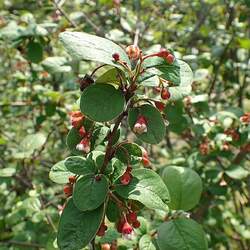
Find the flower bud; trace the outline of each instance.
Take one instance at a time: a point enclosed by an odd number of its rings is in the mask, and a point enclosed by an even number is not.
[[[154,102],[157,109],[161,112],[164,110],[165,106],[165,104],[159,101],[156,101]]]
[[[120,178],[120,180],[121,184],[126,185],[128,185],[130,182],[132,178],[132,177],[131,173],[126,171]]]
[[[114,60],[115,61],[119,61],[120,59],[120,55],[118,53],[114,53],[112,56]]]
[[[71,125],[75,128],[79,128],[81,125],[84,118],[84,115],[79,111],[74,111],[70,113],[70,119]]]
[[[171,96],[169,90],[166,88],[162,88],[161,93],[161,98],[165,100],[168,100],[170,97]]]
[[[132,226],[135,228],[139,228],[140,226],[140,222],[137,220],[133,222]]]
[[[147,131],[147,122],[145,117],[143,116],[138,116],[137,120],[133,128],[133,132],[139,134],[146,133]]]
[[[97,233],[96,234],[96,235],[101,236],[101,237],[105,235],[105,231],[107,230],[107,227],[103,221],[99,228]]]
[[[139,59],[140,53],[141,53],[139,47],[135,45],[131,45],[126,48],[126,52],[129,58],[135,60]]]
[[[72,175],[74,176],[69,176],[69,178],[68,179],[70,184],[74,184],[76,181],[76,176]]]
[[[243,124],[250,124],[250,112],[245,113],[242,117],[241,115],[240,120]]]
[[[78,131],[80,136],[83,137],[86,135],[86,131],[83,125]]]
[[[64,195],[65,193],[66,197],[68,197],[72,195],[73,187],[71,184],[67,184],[65,185],[63,191],[64,189]]]
[[[129,212],[126,216],[127,219],[129,223],[133,223],[133,222],[137,221],[137,214],[136,213],[132,211],[133,212]]]
[[[116,228],[119,233],[122,233],[122,229],[125,222],[126,222],[124,217],[123,217],[121,218],[120,218],[118,222],[116,224]]]
[[[144,167],[148,167],[150,164],[150,162],[149,157],[147,152],[144,148],[140,148],[142,149],[142,165],[143,163]]]
[[[133,229],[129,223],[127,222],[125,222],[122,228],[122,234],[131,234],[133,230]]]
[[[170,54],[164,59],[170,64],[172,64],[174,62],[175,58],[172,54]]]
[[[85,153],[89,153],[90,151],[90,143],[89,138],[86,137],[82,139],[79,144],[76,145],[76,149]]]

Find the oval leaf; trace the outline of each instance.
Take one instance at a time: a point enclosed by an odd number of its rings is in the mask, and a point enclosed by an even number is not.
[[[162,224],[161,225],[158,230],[158,237],[157,242],[160,249],[161,250],[208,250],[207,243],[204,232],[201,226],[193,220],[185,218],[179,218]]]
[[[97,85],[92,85],[85,89],[81,97],[80,104],[80,108],[83,113],[91,119],[95,121],[102,122],[113,120],[115,118],[124,110],[125,100],[121,92],[112,86],[108,84],[99,84]]]
[[[236,165],[232,165],[228,168],[227,168],[225,172],[230,178],[235,179],[241,180],[242,179],[246,178],[250,174],[248,170],[247,170],[241,166]]]
[[[139,78],[142,86],[151,87],[155,87],[159,86],[159,77],[167,80],[178,86],[168,87],[171,95],[169,100],[178,100],[190,94],[192,89],[193,73],[191,69],[188,64],[181,60],[175,60],[174,64],[169,65],[164,59],[155,57],[149,60],[145,60],[144,68],[146,69],[145,73]]]
[[[171,200],[169,204],[169,208],[176,210],[182,210],[187,211],[191,209],[198,204],[202,191],[202,183],[201,179],[197,173],[191,169],[182,167],[173,166],[169,166],[164,169],[162,174],[162,178],[168,188],[170,194]]]
[[[126,62],[130,68],[130,62],[128,57],[124,50],[119,46],[111,41],[104,38],[89,34],[81,32],[70,32],[66,31],[66,32],[61,33],[59,37],[64,46],[69,54],[75,59],[80,60],[88,60],[100,62],[106,64],[112,65],[119,68],[124,69],[120,64],[115,63],[112,56],[114,53],[118,53],[122,61]]]
[[[58,231],[57,240],[58,245],[61,250],[72,250],[81,249],[87,245],[95,236],[99,228],[103,218],[103,205],[92,211],[84,212],[77,209],[74,204],[71,198],[67,203],[64,209],[60,219]]]
[[[133,108],[129,111],[128,120],[129,125],[132,130],[136,122],[139,115],[143,115],[146,119],[147,123],[147,132],[142,134],[136,134],[137,137],[143,141],[147,143],[153,144],[157,144],[164,138],[166,131],[163,119],[160,112],[154,107],[148,104],[146,104],[142,106],[137,108]]]
[[[67,169],[71,172],[78,175],[84,175],[92,173],[96,172],[95,171],[95,164],[93,160],[78,156],[74,156],[66,158],[64,163]]]
[[[68,147],[72,153],[77,155],[80,154],[82,155],[82,152],[76,149],[76,145],[80,142],[82,138],[79,133],[78,130],[73,127],[74,128],[71,128],[68,134],[66,139],[66,143]]]
[[[131,181],[128,185],[121,185],[118,179],[117,183],[115,190],[118,194],[124,198],[129,199],[136,200],[140,202],[150,209],[159,209],[163,210],[168,211],[168,207],[166,203],[169,201],[169,195],[168,190],[166,186],[158,174],[151,170],[147,169],[136,169],[131,172],[133,177]]]
[[[43,48],[40,43],[34,42],[35,41],[30,41],[27,46],[27,56],[28,60],[29,60],[34,63],[39,63],[43,58]]]
[[[140,146],[134,143],[125,143],[121,145],[116,149],[116,155],[119,160],[126,164],[131,163],[132,165],[137,163],[140,161],[141,161],[142,154],[142,150],[141,150]]]
[[[68,178],[74,174],[72,173],[66,168],[65,163],[64,161],[59,161],[61,162],[56,163],[51,169],[49,173],[49,178],[54,182],[59,184],[63,184],[68,183]]]
[[[94,175],[90,174],[84,176],[77,181],[74,188],[73,195],[74,205],[75,203],[76,207],[82,211],[92,210],[97,208],[98,207],[105,201],[108,191],[108,182],[107,178],[103,175],[99,175],[100,179],[101,180],[96,180]]]
[[[156,247],[154,242],[153,242],[151,237],[148,235],[144,235],[140,238],[139,245],[139,249],[142,250],[157,250],[157,247]]]

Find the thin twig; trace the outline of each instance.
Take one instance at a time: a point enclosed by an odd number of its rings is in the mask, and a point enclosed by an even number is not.
[[[53,3],[58,11],[62,14],[60,15],[63,15],[65,18],[71,25],[72,26],[75,28],[78,26],[74,23],[75,22],[71,20],[66,13],[61,7],[62,6],[59,6],[58,2],[55,0],[53,0]]]
[[[6,245],[13,245],[26,247],[35,248],[43,248],[43,246],[35,243],[22,242],[18,241],[8,240],[10,241],[1,241],[0,243]]]

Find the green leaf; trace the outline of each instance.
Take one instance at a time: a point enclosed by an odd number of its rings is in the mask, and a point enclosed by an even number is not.
[[[114,62],[112,55],[115,53],[119,54],[122,61],[126,62],[129,67],[131,66],[129,59],[125,51],[121,47],[109,40],[104,38],[92,35],[86,33],[76,32],[68,32],[68,31],[60,34],[59,38],[63,44],[67,51],[74,59],[81,60],[88,60],[95,61],[114,66],[120,68],[123,70],[125,69],[122,66]]]
[[[7,168],[0,169],[0,177],[9,177],[13,176],[16,172],[16,169],[11,167],[7,167]]]
[[[100,242],[101,244],[108,243],[112,244],[112,242],[113,242],[121,237],[121,234],[117,232],[118,231],[114,228],[110,228],[110,226],[107,231],[106,231],[104,236],[100,238]]]
[[[99,76],[95,82],[96,83],[103,83],[107,84],[106,83],[118,85],[120,84],[119,79],[117,76],[118,76],[118,69],[114,68],[108,70],[107,71],[100,76]]]
[[[117,221],[120,216],[120,211],[116,203],[110,199],[109,200],[107,205],[106,214],[106,215],[109,221],[112,222],[113,222]]]
[[[116,183],[115,191],[124,198],[129,199],[135,200],[140,202],[150,209],[158,209],[168,211],[168,207],[166,203],[170,200],[168,190],[166,186],[158,174],[151,170],[147,169],[136,169],[131,172],[133,177],[131,181],[128,185],[124,185],[120,184],[119,179]]]
[[[33,154],[35,150],[37,150],[43,146],[46,141],[46,137],[44,134],[40,133],[36,133],[36,134],[27,135],[21,142],[19,147],[20,151],[14,156],[17,158],[24,158],[29,157]]]
[[[185,218],[178,218],[162,224],[161,225],[158,230],[158,237],[157,242],[160,250],[208,250],[207,243],[204,232],[201,226],[193,220]]]
[[[140,146],[134,143],[125,143],[121,145],[116,149],[116,155],[119,160],[126,164],[128,164],[129,161],[132,165],[137,163],[140,161],[141,161],[142,154],[142,150],[141,150]]]
[[[109,128],[105,126],[100,126],[102,127],[99,127],[93,131],[91,139],[91,146],[95,147],[101,144],[107,136],[108,132],[109,132]]]
[[[92,210],[97,208],[98,207],[105,201],[108,191],[109,184],[107,178],[103,175],[99,175],[100,179],[101,180],[96,180],[95,176],[91,174],[84,176],[77,180],[77,181],[74,188],[73,195],[74,205],[75,203],[76,207],[82,211]]]
[[[178,134],[182,133],[185,129],[187,129],[188,122],[183,112],[183,105],[182,101],[175,101],[177,102],[172,102],[165,106],[164,113],[166,114],[166,118],[169,122],[168,130]]]
[[[71,68],[71,66],[67,65],[67,59],[64,57],[47,57],[42,63],[43,66],[48,72],[53,73],[57,73],[70,72]]]
[[[87,245],[95,236],[99,228],[103,218],[103,206],[91,211],[85,212],[78,210],[75,206],[72,199],[69,199],[64,209],[60,219],[58,231],[57,240],[58,245],[61,250],[72,250],[81,249]]]
[[[113,169],[112,178],[113,180],[117,180],[118,178],[124,174],[127,168],[127,163],[123,163],[123,162],[115,158],[113,158],[112,161],[112,166],[114,170]]]
[[[104,122],[112,120],[118,116],[124,109],[125,101],[124,97],[120,91],[116,89],[112,86],[108,84],[98,84],[96,85],[92,85],[86,88],[81,96],[80,105],[81,112],[83,113],[91,119],[100,122]]]
[[[29,60],[34,63],[40,63],[38,62],[42,61],[43,57],[43,48],[40,43],[34,42],[35,41],[30,41],[27,46],[27,56],[28,60]]]
[[[180,69],[179,60],[175,60],[172,64],[169,64],[165,59],[158,57],[151,57],[153,58],[146,59],[142,65],[145,70],[146,70],[147,74],[150,73],[152,77],[153,76],[156,75],[161,77],[177,85],[179,85],[181,80],[180,79]]]
[[[250,172],[241,166],[235,165],[233,165],[229,167],[225,172],[230,178],[235,179],[241,180],[242,179],[246,178],[249,174]]]
[[[148,235],[147,234],[143,235],[140,239],[139,244],[139,249],[142,250],[157,250],[157,248],[153,242],[151,237]]]
[[[67,158],[66,158],[64,163],[67,169],[71,172],[78,175],[84,175],[92,173],[96,172],[95,171],[95,164],[93,160],[78,156],[72,156]]]
[[[179,86],[169,88],[170,95],[170,99],[168,100],[174,101],[172,100],[177,100],[181,99],[186,96],[190,94],[192,90],[193,74],[192,70],[191,69],[188,64],[183,61],[179,60],[178,61],[180,68],[180,82]]]
[[[66,168],[65,163],[65,161],[61,161],[57,163],[51,168],[51,169],[49,173],[49,178],[56,183],[61,184],[69,183],[68,182],[68,177],[74,175]]]
[[[136,134],[137,137],[143,141],[147,143],[153,144],[157,144],[164,138],[166,131],[163,119],[160,112],[154,107],[148,104],[135,108],[133,108],[129,111],[128,120],[129,125],[132,130],[136,122],[139,115],[143,115],[146,119],[147,123],[147,132],[142,134]]]
[[[191,209],[198,204],[202,191],[202,183],[201,179],[197,173],[191,169],[182,167],[173,166],[169,166],[164,169],[162,174],[162,178],[168,188],[171,199],[171,202],[169,203],[169,207],[174,210],[182,210],[187,211]]]
[[[163,62],[165,64],[161,65],[160,63],[160,68],[158,69],[159,65],[153,63],[148,66],[149,68],[142,76],[139,80],[140,81],[142,86],[150,87],[157,87],[159,84],[159,77],[163,78],[169,81],[178,86],[173,86],[169,87],[169,90],[171,95],[169,100],[173,101],[181,99],[186,96],[190,94],[192,89],[193,75],[192,71],[188,64],[181,60],[177,59],[175,63],[172,65],[167,65],[167,63]],[[164,60],[162,59],[154,59],[157,60]],[[155,67],[157,68],[152,68]]]
[[[77,155],[80,154],[82,155],[82,152],[76,149],[76,145],[80,142],[82,138],[79,133],[77,129],[73,127],[72,127],[69,132],[66,139],[66,143],[68,147],[72,153]]]

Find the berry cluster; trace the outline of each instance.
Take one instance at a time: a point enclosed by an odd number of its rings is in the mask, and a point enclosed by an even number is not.
[[[68,179],[69,182],[64,186],[64,193],[66,197],[70,197],[72,194],[73,190],[73,186],[76,181],[76,176],[70,176]]]
[[[91,134],[86,131],[84,126],[82,125],[82,121],[83,123],[85,117],[84,117],[80,111],[75,111],[70,113],[70,118],[71,124],[74,128],[78,130],[79,134],[82,138],[82,139],[79,144],[76,145],[76,149],[83,152],[83,153],[87,153],[86,154],[90,152],[90,140]]]
[[[131,234],[134,231],[132,230],[140,227],[140,223],[137,218],[137,214],[135,212],[131,211],[121,217],[116,224],[116,228],[119,233],[121,233],[126,236],[127,235]]]

